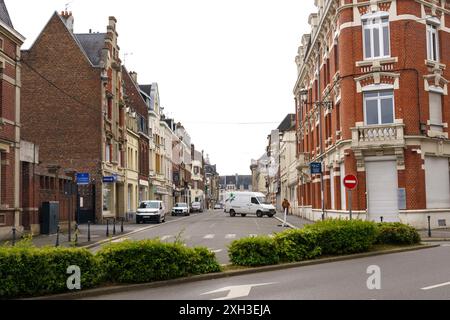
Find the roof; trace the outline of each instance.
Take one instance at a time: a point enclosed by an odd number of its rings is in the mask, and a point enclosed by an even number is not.
[[[139,85],[139,87],[143,92],[149,96],[151,96],[151,93],[152,85]]]
[[[13,29],[14,29],[12,22],[9,15],[8,11],[4,2],[4,0],[0,0],[0,20],[4,22],[5,24]]]
[[[288,114],[285,118],[281,123],[278,128],[279,131],[283,132],[293,130],[295,126],[295,114]]]
[[[89,59],[94,66],[98,66],[100,64],[102,51],[104,47],[106,34],[104,33],[89,33],[87,34],[74,34],[79,43]]]

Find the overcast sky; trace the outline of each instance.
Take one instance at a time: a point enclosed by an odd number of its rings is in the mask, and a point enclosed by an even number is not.
[[[316,11],[312,0],[133,0],[38,0],[5,0],[15,28],[28,39],[23,48],[29,48],[54,11],[62,11],[68,2],[75,19],[75,32],[105,32],[109,15],[115,16],[118,21],[117,27],[122,58],[130,71],[137,71],[140,84],[158,82],[161,101],[167,115],[184,124],[198,150],[209,154],[212,164],[217,163],[219,174],[250,174],[251,158],[257,159],[264,153],[267,137],[272,129],[276,128],[288,113],[294,113],[293,89],[297,75],[294,59],[303,33],[310,32],[307,20],[309,13]]]

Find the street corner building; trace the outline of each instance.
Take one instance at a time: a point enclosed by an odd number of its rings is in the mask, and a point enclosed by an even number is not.
[[[125,146],[127,134],[126,114],[122,83],[122,67],[119,55],[118,36],[115,17],[110,17],[104,33],[95,33],[77,34],[73,33],[74,19],[72,13],[65,11],[59,14],[55,12],[30,48],[22,52],[22,134],[24,139],[40,146],[40,160],[43,165],[51,164],[61,168],[70,168],[72,172],[89,174],[88,185],[81,187],[80,195],[83,199],[82,220],[101,221],[106,218],[123,216],[125,209],[125,180],[126,176],[125,157]]]
[[[21,218],[22,210],[21,206],[20,185],[21,172],[20,159],[20,143],[21,135],[20,122],[21,66],[20,62],[21,58],[21,53],[20,49],[25,39],[24,37],[15,30],[12,23],[6,7],[4,1],[0,0],[0,77],[1,84],[0,88],[1,92],[0,125],[0,239],[11,237],[11,233],[12,227],[21,228]]]
[[[296,59],[299,74],[295,86],[298,175],[298,202],[303,216],[312,220],[321,220],[323,212],[327,218],[348,218],[350,206],[348,193],[343,184],[344,176],[351,174],[357,176],[359,183],[353,194],[351,206],[355,217],[377,221],[400,221],[422,229],[427,226],[429,216],[433,228],[445,226],[450,222],[450,179],[449,175],[450,143],[449,139],[450,103],[448,92],[450,53],[450,3],[446,1],[416,0],[369,1],[335,0],[315,0],[318,12],[310,15],[311,33],[303,35]],[[322,163],[323,175],[310,175],[309,167],[312,162]]]

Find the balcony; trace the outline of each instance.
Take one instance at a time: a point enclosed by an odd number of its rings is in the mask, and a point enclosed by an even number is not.
[[[403,147],[405,147],[404,129],[405,125],[402,123],[396,123],[394,124],[390,124],[367,126],[357,126],[356,128],[352,128],[352,149],[374,149]]]
[[[310,153],[299,153],[298,156],[298,161],[297,170],[302,171],[300,170],[305,169],[309,167],[311,161],[311,157]]]

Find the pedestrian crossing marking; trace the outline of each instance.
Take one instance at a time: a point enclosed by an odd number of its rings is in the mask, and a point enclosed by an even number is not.
[[[165,241],[173,237],[172,235],[166,235],[162,237],[161,240],[161,241]]]
[[[229,234],[225,236],[225,239],[235,239],[237,235],[235,234]]]
[[[218,253],[223,252],[223,249],[213,250],[211,249],[209,250],[213,253]]]
[[[205,235],[204,238],[205,239],[214,239],[215,237],[215,235],[213,234],[207,234],[209,235]]]

